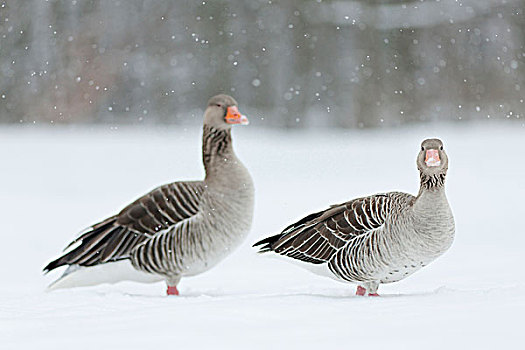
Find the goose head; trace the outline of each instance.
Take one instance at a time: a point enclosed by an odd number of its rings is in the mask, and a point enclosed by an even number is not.
[[[448,167],[448,157],[443,147],[443,143],[440,139],[434,138],[424,140],[421,144],[421,148],[417,158],[417,166],[422,175],[431,176],[441,174],[446,174]]]
[[[249,123],[247,117],[241,114],[238,109],[237,101],[231,96],[223,94],[220,94],[213,97],[208,101],[208,105],[204,114],[204,124],[221,130],[228,129],[237,124],[246,125]]]

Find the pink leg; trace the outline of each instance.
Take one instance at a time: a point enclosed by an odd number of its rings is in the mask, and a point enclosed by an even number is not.
[[[361,286],[358,286],[356,291],[356,295],[361,296],[365,296],[367,291],[367,289]],[[368,293],[368,296],[378,297],[380,295],[377,293]]]
[[[168,286],[167,289],[167,295],[179,295],[179,291],[177,290],[176,286]]]
[[[363,296],[365,295],[366,291],[367,290],[363,287],[362,286],[358,286],[356,291],[356,295]]]

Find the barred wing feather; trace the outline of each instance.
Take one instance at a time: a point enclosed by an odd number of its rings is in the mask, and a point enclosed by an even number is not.
[[[321,264],[329,261],[334,254],[349,242],[355,238],[365,234],[380,227],[385,223],[391,202],[389,195],[379,194],[372,196],[360,198],[341,204],[332,206],[327,210],[312,214],[289,226],[280,234],[258,242],[253,246],[260,246],[260,252],[270,251],[296,259],[315,264]]]
[[[47,265],[44,270],[49,271],[63,265],[70,265],[91,266],[113,261],[129,258],[131,251],[139,245],[153,237],[159,232],[167,229],[197,214],[201,197],[205,187],[203,181],[177,182],[161,186],[157,188],[130,204],[117,215],[109,218],[95,225],[89,230],[81,235],[67,246],[62,256]]]

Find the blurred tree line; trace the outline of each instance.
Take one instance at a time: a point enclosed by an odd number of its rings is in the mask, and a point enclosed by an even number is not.
[[[0,2],[0,123],[173,123],[200,122],[207,98],[219,92],[232,94],[255,123],[280,127],[334,126],[353,128],[397,125],[419,121],[503,118],[518,119],[524,116],[525,74],[525,2],[518,0],[389,0],[348,1],[340,0],[216,0],[194,1],[146,0],[12,0]]]

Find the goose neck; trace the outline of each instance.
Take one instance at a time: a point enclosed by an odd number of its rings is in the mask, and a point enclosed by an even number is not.
[[[420,188],[419,192],[418,197],[422,196],[423,194],[432,193],[438,193],[444,191],[446,174],[447,173],[443,172],[432,174],[427,174],[420,170]]]
[[[231,129],[220,129],[205,125],[203,131],[203,145],[202,150],[203,158],[203,162],[205,169],[207,178],[224,169],[230,167],[238,161],[232,146]]]

